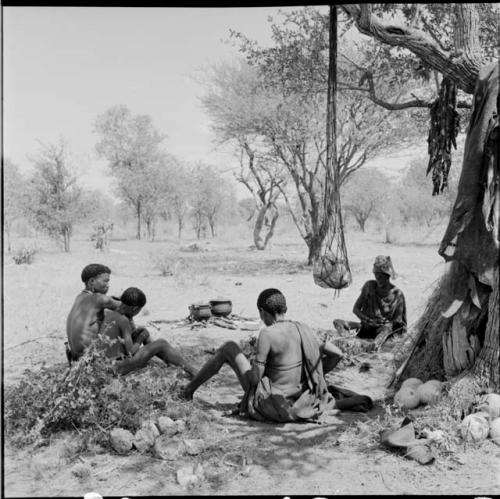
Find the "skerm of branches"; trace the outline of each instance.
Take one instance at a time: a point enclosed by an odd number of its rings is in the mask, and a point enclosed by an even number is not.
[[[261,48],[242,34],[232,33],[251,70],[242,66],[232,68],[234,72],[254,72],[254,83],[247,107],[235,108],[230,120],[224,112],[233,94],[224,91],[216,79],[210,93],[212,99],[206,108],[213,122],[215,131],[219,138],[233,141],[241,146],[242,136],[253,150],[258,150],[261,158],[266,158],[258,164],[269,171],[269,165],[280,165],[277,171],[286,173],[287,182],[276,182],[300,234],[308,246],[308,263],[312,263],[319,253],[323,236],[321,232],[326,153],[326,104],[328,53],[328,39],[327,18],[311,7],[283,15],[283,23],[271,25],[273,44],[271,48]],[[404,137],[415,137],[414,127],[405,114],[396,117],[382,110],[368,99],[364,99],[352,92],[341,92],[338,101],[337,125],[338,129],[338,160],[341,182],[380,152],[403,146]],[[411,127],[411,133],[404,133]]]

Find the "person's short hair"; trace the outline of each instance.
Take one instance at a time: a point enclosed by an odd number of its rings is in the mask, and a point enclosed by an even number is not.
[[[268,288],[261,292],[258,298],[257,303],[257,307],[264,310],[272,315],[285,314],[287,310],[286,300],[284,296],[281,291],[275,288]]]
[[[131,306],[137,306],[142,308],[146,303],[146,296],[143,291],[138,288],[134,287],[128,287],[122,294],[120,300],[124,305]]]
[[[85,266],[81,273],[81,277],[82,281],[86,284],[90,279],[96,277],[101,274],[111,274],[111,270],[107,266],[100,264],[90,264]]]

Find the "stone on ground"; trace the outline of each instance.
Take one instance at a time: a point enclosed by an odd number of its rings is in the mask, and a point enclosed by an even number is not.
[[[193,456],[196,455],[200,454],[203,450],[204,446],[203,441],[202,439],[185,439],[184,442],[186,453]]]
[[[122,454],[129,452],[132,448],[134,438],[133,434],[129,431],[121,428],[114,428],[110,433],[110,442],[112,447],[117,453]]]
[[[152,421],[146,421],[142,423],[141,428],[142,429],[146,430],[151,432],[156,439],[160,434],[160,432],[156,424]]]
[[[177,470],[176,478],[177,476],[177,481],[182,487],[187,488],[195,485],[199,482],[199,478],[195,473],[193,465],[187,465]]]
[[[156,439],[154,446],[154,452],[155,456],[161,459],[171,461],[177,460],[184,448],[182,442],[179,438],[169,436],[169,435],[164,434]]]
[[[162,416],[158,418],[158,426],[160,433],[168,436],[172,436],[178,433],[178,427],[175,421],[171,418],[167,416]]]
[[[149,430],[141,429],[136,432],[134,438],[133,443],[135,447],[138,451],[142,453],[154,446],[155,440],[155,435]]]

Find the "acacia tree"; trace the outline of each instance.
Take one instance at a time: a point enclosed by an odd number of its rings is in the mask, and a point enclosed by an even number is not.
[[[30,180],[29,189],[29,201],[26,205],[26,209],[36,225],[57,241],[61,241],[65,252],[70,252],[70,242],[73,231],[74,225],[85,217],[86,210],[82,188],[77,185],[77,177],[71,170],[69,148],[62,138],[58,144],[41,144],[41,151],[34,160],[35,172]]]
[[[197,239],[205,236],[209,227],[213,238],[216,236],[216,230],[217,226],[228,210],[229,204],[228,200],[231,196],[231,188],[227,182],[223,179],[213,166],[200,163],[191,170],[191,196],[190,200],[191,210],[191,216]]]
[[[409,166],[405,173],[396,184],[394,200],[395,208],[400,212],[403,223],[413,223],[419,225],[423,225],[428,228],[446,219],[451,212],[452,206],[457,193],[457,177],[454,173],[454,171],[450,172],[450,178],[448,182],[448,187],[440,196],[430,196],[428,179],[425,173],[427,161],[426,158],[416,158],[410,162]]]
[[[178,186],[174,185],[174,178],[175,172],[178,166],[178,161],[173,155],[162,153],[158,153],[157,158],[151,164],[148,169],[147,175],[142,184],[143,190],[142,212],[141,216],[146,226],[147,236],[149,240],[154,240],[156,233],[156,227],[159,215],[166,219],[170,210],[170,202],[175,190]]]
[[[390,183],[388,178],[381,172],[375,169],[363,169],[355,173],[350,177],[341,190],[342,200],[342,204],[347,212],[351,213],[358,224],[361,231],[365,233],[365,227],[367,220],[377,214],[382,206],[390,188]]]
[[[309,248],[308,263],[312,264],[318,257],[325,234],[323,227],[323,206],[326,153],[326,108],[328,61],[327,18],[310,7],[286,15],[282,26],[271,24],[274,47],[263,49],[240,33],[232,33],[240,43],[240,50],[245,56],[249,65],[256,68],[260,83],[255,89],[263,103],[258,113],[239,115],[239,121],[261,141],[269,158],[281,165],[288,174],[289,182],[278,186],[298,230]],[[396,146],[400,147],[405,136],[404,131],[409,124],[404,122],[405,115],[398,116],[399,124],[395,125],[389,112],[380,111],[371,100],[359,98],[350,91],[339,94],[337,118],[338,135],[337,160],[340,170],[340,182],[344,181],[369,159]]]
[[[468,129],[457,197],[438,253],[452,264],[429,300],[427,310],[417,323],[414,349],[407,362],[402,365],[398,374],[417,375],[427,378],[433,376],[458,377],[453,389],[462,396],[456,399],[469,403],[476,392],[487,387],[498,390],[500,386],[499,339],[498,209],[499,203],[498,148],[498,55],[495,50],[498,22],[490,4],[449,4],[442,6],[435,4],[399,7],[395,4],[381,7],[377,4],[342,4],[342,9],[360,32],[386,45],[406,49],[427,67],[444,76],[439,88],[456,88],[469,95],[474,95],[474,104]],[[432,176],[435,184],[446,178],[448,150],[431,150],[431,158],[438,157],[437,167],[431,164],[440,175]],[[399,10],[405,21],[383,18],[384,11]],[[445,119],[453,114],[442,111],[438,117],[444,118],[443,135],[454,136]],[[446,99],[440,91],[438,101],[454,104],[454,99]]]
[[[190,200],[192,196],[192,178],[186,167],[178,161],[175,168],[170,173],[170,180],[172,187],[168,202],[169,208],[177,223],[178,238],[181,239],[182,232],[185,226],[190,207]]]
[[[231,143],[240,167],[238,172],[234,174],[236,180],[246,187],[254,200],[257,213],[254,224],[253,236],[254,244],[258,250],[264,250],[273,235],[279,214],[276,203],[280,195],[279,185],[284,184],[286,180],[282,166],[266,154],[265,146],[255,130],[255,122],[260,119],[268,104],[267,96],[262,87],[262,81],[256,68],[250,66],[243,61],[239,61],[235,64],[224,63],[212,66],[206,74],[207,78],[206,82],[207,92],[202,98],[202,105],[212,121],[212,128],[219,144]]]
[[[155,168],[161,160],[160,146],[165,136],[154,128],[150,115],[133,115],[125,105],[119,105],[110,108],[104,113],[98,116],[94,124],[94,132],[100,136],[100,141],[95,145],[98,155],[107,159],[111,171],[117,180],[119,197],[132,206],[135,210],[137,221],[136,239],[141,239],[141,222],[144,216],[143,211],[150,198],[155,176]]]
[[[10,254],[11,250],[11,232],[14,223],[24,216],[27,202],[26,195],[26,185],[25,180],[19,170],[18,166],[6,158],[3,164],[4,180],[3,225],[6,237],[7,245],[7,249]]]

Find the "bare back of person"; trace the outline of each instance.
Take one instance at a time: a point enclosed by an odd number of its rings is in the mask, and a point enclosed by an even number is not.
[[[69,344],[72,352],[77,356],[82,354],[84,350],[98,334],[104,315],[100,295],[92,293],[83,290],[76,298],[74,303],[67,318],[66,328]]]
[[[123,339],[123,326],[120,324],[125,321],[131,322],[127,317],[116,311],[106,311],[104,320],[101,327],[101,333],[113,342],[107,346],[105,350],[106,356],[112,359],[118,359],[126,356],[126,351]]]
[[[302,381],[302,364],[303,360],[302,356],[301,339],[295,323],[287,320],[277,322],[261,331],[261,336],[260,341],[269,341],[269,351],[265,367],[264,375],[268,377],[272,383],[273,389],[281,393],[287,397],[299,394],[303,391]],[[305,327],[303,324],[299,327]]]

